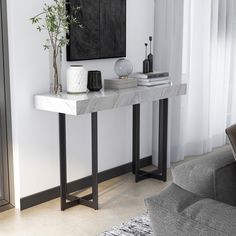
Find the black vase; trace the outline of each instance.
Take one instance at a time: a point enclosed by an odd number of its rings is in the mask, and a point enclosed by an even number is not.
[[[101,71],[88,71],[88,84],[87,88],[91,91],[99,91],[102,87],[102,82]]]
[[[143,62],[143,73],[149,73],[149,71],[150,63],[148,59],[145,59]]]
[[[149,64],[149,72],[153,72],[153,54],[150,53],[148,56]]]

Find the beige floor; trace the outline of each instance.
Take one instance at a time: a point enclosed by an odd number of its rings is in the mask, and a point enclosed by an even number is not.
[[[59,199],[54,200],[26,210],[21,212],[15,209],[4,212],[0,214],[0,236],[84,236],[94,236],[104,231],[109,229],[113,226],[119,224],[145,212],[144,198],[156,194],[171,182],[171,177],[169,176],[169,181],[165,183],[152,179],[147,179],[136,184],[134,181],[134,177],[131,173],[105,182],[99,185],[99,209],[98,211],[82,206],[77,206],[62,212],[59,209]]]

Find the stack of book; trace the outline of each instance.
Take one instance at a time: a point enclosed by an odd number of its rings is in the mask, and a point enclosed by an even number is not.
[[[161,85],[167,84],[171,84],[171,81],[169,77],[169,73],[167,72],[155,72],[143,73],[139,72],[141,73],[134,73],[129,76],[130,78],[134,78],[138,79],[138,85],[141,86],[148,86],[146,87]]]
[[[137,87],[138,83],[138,79],[134,78],[129,78],[127,79],[105,79],[104,81],[104,85],[105,89],[123,89],[128,88]]]

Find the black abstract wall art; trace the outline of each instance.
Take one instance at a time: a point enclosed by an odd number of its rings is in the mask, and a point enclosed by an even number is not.
[[[71,25],[69,32],[68,37],[70,41],[67,47],[67,60],[70,61],[87,60],[92,59],[109,58],[126,57],[126,0],[68,0],[71,6],[79,4],[81,8],[80,16],[82,28],[77,25]]]

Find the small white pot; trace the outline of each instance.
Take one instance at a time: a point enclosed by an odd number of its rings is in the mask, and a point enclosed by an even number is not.
[[[71,65],[70,68],[67,69],[67,92],[71,94],[75,94],[88,92],[87,91],[87,75],[88,73],[86,69],[81,65]]]

